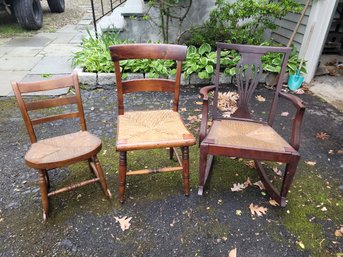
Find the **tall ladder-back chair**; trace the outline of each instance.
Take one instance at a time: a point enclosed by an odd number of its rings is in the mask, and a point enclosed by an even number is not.
[[[194,145],[196,140],[190,132],[186,128],[178,112],[180,91],[180,82],[182,62],[185,59],[187,50],[186,46],[166,44],[127,44],[125,45],[115,45],[109,47],[115,70],[118,101],[118,108],[117,131],[116,149],[119,153],[119,186],[120,202],[123,203],[126,184],[126,176],[165,172],[183,171],[184,194],[189,196],[189,146]],[[175,62],[176,66],[176,74],[174,79],[165,79],[161,78],[153,79],[135,79],[123,81],[121,72],[120,61],[130,59],[171,60]],[[180,166],[174,167],[168,167],[151,170],[147,169],[127,172],[127,152],[134,150],[152,149],[156,148],[169,148],[171,159],[174,151]],[[168,92],[173,94],[173,110],[155,110],[133,111],[124,111],[124,95],[130,93],[143,91],[148,92]],[[181,147],[182,154],[182,158],[178,157],[175,147]]]
[[[38,170],[39,174],[39,184],[43,209],[43,218],[46,219],[49,213],[49,197],[92,183],[99,182],[106,197],[110,198],[111,194],[108,188],[102,168],[97,157],[97,153],[101,150],[102,144],[101,140],[87,131],[83,110],[82,102],[78,78],[76,72],[74,74],[60,78],[43,81],[31,82],[12,82],[12,87],[18,102],[29,136],[32,145],[24,157],[26,164],[30,167]],[[78,162],[80,161],[88,161],[91,172],[97,177],[91,179],[67,186],[50,192],[50,184],[48,171]],[[68,118],[78,118],[80,122],[81,131],[73,133],[37,140],[37,138],[34,126],[40,124]],[[21,94],[64,88],[69,87],[75,89],[75,94],[62,97],[55,97],[29,101],[24,98]],[[33,113],[41,109],[54,108],[62,108],[68,105],[71,107],[69,112],[62,110],[57,114],[47,116],[45,111],[38,115]],[[35,115],[34,119],[29,116]]]
[[[300,142],[300,132],[302,120],[305,109],[300,99],[296,96],[281,92],[284,77],[291,48],[285,47],[275,47],[240,45],[221,43],[217,43],[217,59],[215,85],[202,88],[200,92],[203,98],[203,103],[202,118],[200,132],[200,154],[199,187],[198,194],[202,196],[204,187],[212,166],[213,157],[217,155],[252,159],[259,174],[262,182],[266,190],[269,194],[280,206],[286,206],[286,197],[294,176],[300,156],[298,151]],[[270,108],[267,121],[257,121],[252,118],[249,102],[260,80],[263,71],[261,59],[268,52],[281,54],[281,69],[279,74],[274,96]],[[236,67],[236,75],[235,80],[239,97],[237,105],[237,110],[232,114],[230,118],[223,118],[218,109],[218,91],[219,85],[220,57],[223,50],[234,50],[238,52],[240,56],[240,60]],[[278,101],[280,97],[287,99],[296,109],[295,115],[292,126],[291,135],[289,142],[283,139],[272,127],[276,112]],[[261,161],[270,161],[281,162],[286,164],[280,191],[278,191],[268,178]],[[213,120],[211,127],[207,130],[209,105],[209,97],[208,93],[215,89],[212,114]]]

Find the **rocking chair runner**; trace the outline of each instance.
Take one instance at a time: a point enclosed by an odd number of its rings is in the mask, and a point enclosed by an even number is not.
[[[12,87],[16,97],[32,144],[25,156],[26,163],[29,167],[37,169],[39,173],[39,183],[43,209],[43,218],[46,219],[49,213],[49,197],[61,193],[92,183],[99,182],[106,197],[110,198],[111,194],[108,188],[102,168],[98,160],[96,155],[101,149],[102,145],[101,140],[87,131],[84,115],[77,73],[61,78],[43,81],[19,83],[17,82],[12,82]],[[58,168],[81,161],[88,161],[91,171],[97,177],[84,181],[53,191],[49,192],[50,184],[48,170]],[[80,121],[81,131],[74,133],[38,140],[33,126],[39,124],[67,118],[79,118]],[[45,91],[73,86],[76,95],[35,101],[24,101],[22,94],[41,91]],[[31,120],[30,113],[40,109],[64,106],[67,105],[77,105],[77,112],[64,113],[32,119]]]
[[[213,157],[218,155],[254,159],[256,168],[265,187],[270,196],[282,206],[286,206],[286,196],[294,176],[300,156],[298,152],[300,141],[300,132],[302,120],[305,109],[300,99],[294,96],[280,91],[283,83],[283,80],[291,48],[285,47],[272,47],[240,45],[221,43],[217,43],[217,59],[215,85],[202,88],[199,93],[203,96],[203,101],[202,118],[200,132],[200,155],[199,188],[198,194],[202,195],[205,184],[212,166]],[[283,57],[281,65],[281,70],[279,75],[274,97],[271,106],[267,122],[254,121],[251,116],[249,105],[249,101],[260,79],[262,72],[261,56],[269,52],[281,53]],[[236,69],[236,81],[239,97],[237,109],[230,118],[222,118],[217,110],[220,63],[221,50],[235,50],[239,53],[241,57]],[[296,107],[296,112],[292,127],[290,142],[288,143],[272,128],[279,97],[282,97],[290,101]],[[262,160],[286,163],[286,167],[283,176],[280,193],[269,180],[261,162]],[[209,130],[207,130],[208,118],[208,93],[215,89],[213,108],[213,122]]]
[[[195,145],[195,139],[184,125],[178,111],[180,88],[180,82],[182,62],[185,58],[187,49],[185,46],[165,44],[127,44],[125,45],[114,45],[109,48],[115,69],[118,100],[118,111],[117,134],[116,149],[119,153],[119,184],[120,202],[123,203],[126,184],[126,176],[165,172],[183,171],[184,192],[185,196],[189,194],[189,146]],[[130,59],[159,59],[172,60],[176,62],[176,72],[175,79],[137,79],[122,81],[122,77],[120,65],[120,61]],[[145,169],[136,171],[127,172],[127,151],[158,148],[165,148],[169,148],[170,159],[173,158],[174,151],[180,166],[176,167],[167,167],[154,170]],[[128,93],[139,92],[144,91],[167,92],[174,93],[173,110],[134,111],[124,112],[124,95]],[[175,149],[177,147],[181,147],[182,155],[182,160],[178,155]]]

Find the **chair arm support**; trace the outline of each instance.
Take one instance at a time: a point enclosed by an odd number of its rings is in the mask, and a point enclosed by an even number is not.
[[[208,100],[208,94],[209,92],[214,90],[215,88],[215,86],[207,86],[200,89],[200,95],[202,96],[203,100]]]
[[[216,88],[214,87],[216,86],[207,86],[200,89],[200,93],[203,99],[202,112],[202,118],[200,127],[199,140],[199,145],[206,136],[207,132],[208,113],[208,93]]]
[[[290,101],[294,105],[297,110],[294,119],[293,119],[291,136],[290,143],[292,147],[296,150],[298,150],[300,145],[301,127],[302,122],[304,113],[305,111],[305,107],[301,99],[293,95],[287,93],[281,92],[280,91],[279,95]]]

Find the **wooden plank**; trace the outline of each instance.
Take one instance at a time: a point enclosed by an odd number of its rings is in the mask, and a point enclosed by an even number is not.
[[[110,52],[112,60],[114,61],[132,59],[160,59],[179,60],[181,61],[185,59],[187,51],[187,47],[180,45],[158,44],[125,44],[123,45],[114,45],[109,47]],[[134,51],[131,50],[134,49]]]
[[[72,113],[70,113],[54,115],[41,118],[35,119],[36,120],[31,120],[33,126],[34,125],[40,124],[42,123],[49,122],[61,119],[74,118],[78,118],[82,115],[80,113],[76,112]]]
[[[163,79],[136,79],[134,80],[124,81],[122,82],[123,88],[123,93],[142,92],[147,91],[168,92],[174,92],[175,90],[175,81],[171,80]]]
[[[44,81],[30,82],[25,82],[17,83],[19,88],[20,93],[24,93],[35,92],[52,90],[56,89],[69,87],[73,86],[73,76],[71,75],[66,77],[48,80]]]
[[[77,99],[76,96],[66,96],[68,97],[49,99],[32,102],[25,103],[25,104],[27,111],[30,111],[40,109],[48,108],[66,105],[72,104],[76,104],[77,103]]]
[[[183,170],[183,167],[179,166],[181,167],[169,167],[154,169],[147,169],[132,171],[126,173],[127,176],[134,175],[143,175],[156,173],[169,172],[174,172],[178,171]]]

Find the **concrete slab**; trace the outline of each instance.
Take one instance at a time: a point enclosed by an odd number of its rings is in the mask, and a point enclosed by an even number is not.
[[[71,57],[73,52],[79,51],[81,48],[82,47],[78,45],[62,44],[51,44],[49,45],[43,49],[43,54],[44,52],[45,56],[66,56]]]
[[[42,81],[57,78],[67,75],[71,74],[69,73],[65,74],[55,74],[45,78],[40,75],[26,75],[21,81],[21,82],[25,82]],[[69,92],[69,87],[67,88],[56,89],[54,90],[42,91],[33,93],[25,94],[26,95],[63,95]]]
[[[26,71],[0,71],[0,96],[8,96],[12,91],[11,85],[11,81],[21,81],[22,77],[23,79],[26,74]]]
[[[43,47],[50,43],[53,39],[45,36],[37,36],[37,35],[33,37],[17,38],[15,38],[5,43],[4,46],[12,46],[21,47],[19,46],[28,47]]]
[[[61,33],[56,33],[54,34],[58,36],[56,38],[53,42],[53,44],[66,44],[70,42],[78,33],[73,33],[63,32],[59,32]]]
[[[0,71],[6,71],[10,70],[15,71],[28,71],[32,69],[42,58],[41,56],[27,57],[19,57],[4,55],[6,56],[1,57],[0,60],[1,65],[0,66]]]
[[[331,104],[339,110],[343,112],[343,77],[341,76],[321,76],[319,77],[315,77],[315,78],[311,84],[310,91],[316,95],[322,98],[327,102]]]
[[[60,74],[71,73],[73,69],[71,65],[71,61],[70,56],[46,56],[27,74]]]
[[[77,25],[67,25],[61,28],[62,29],[57,30],[58,34],[60,32],[76,32],[77,30]]]
[[[6,56],[9,57],[33,57],[37,55],[43,48],[44,47],[15,47],[9,52],[8,52]]]
[[[1,57],[7,54],[13,50],[14,48],[15,47],[6,46],[8,47],[2,46],[0,48],[0,57]]]

